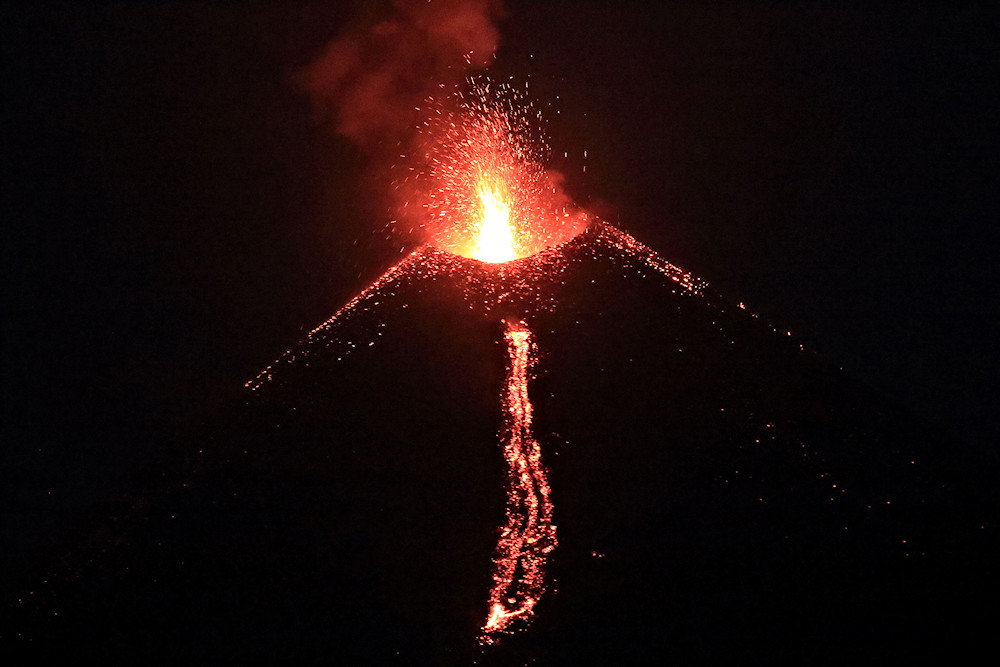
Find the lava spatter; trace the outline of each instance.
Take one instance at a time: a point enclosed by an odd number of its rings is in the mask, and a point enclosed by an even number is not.
[[[399,156],[395,169],[394,189],[397,200],[397,227],[418,231],[418,235],[444,251],[490,263],[499,263],[527,257],[578,235],[587,225],[590,217],[570,200],[561,187],[561,176],[545,167],[549,152],[547,141],[538,128],[539,114],[517,89],[508,84],[498,84],[485,77],[469,78],[466,91],[442,98],[427,100],[421,112],[425,115],[408,150]]]

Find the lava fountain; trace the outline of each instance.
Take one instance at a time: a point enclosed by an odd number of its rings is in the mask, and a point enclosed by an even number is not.
[[[509,85],[497,85],[485,77],[469,78],[467,90],[439,100],[427,100],[414,140],[395,166],[396,228],[419,234],[440,250],[489,263],[502,263],[530,256],[576,236],[588,225],[588,216],[571,202],[561,188],[561,175],[544,168],[551,150],[537,127],[540,115],[522,93]]]
[[[510,225],[510,213],[508,204],[500,189],[484,184],[478,190],[479,197],[482,202],[483,209],[482,220],[477,233],[473,257],[482,261],[492,263],[501,263],[513,260],[517,257],[514,242],[513,230]]]

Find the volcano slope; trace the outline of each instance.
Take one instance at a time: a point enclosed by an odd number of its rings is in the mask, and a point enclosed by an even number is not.
[[[87,540],[59,558],[35,588],[7,612],[4,647],[25,656],[151,657],[170,660],[327,659],[343,664],[641,664],[653,660],[819,660],[896,656],[953,657],[984,645],[987,625],[976,610],[996,593],[993,469],[855,384],[815,354],[611,227],[596,224],[580,237],[540,255],[497,268],[422,247],[248,385],[246,397],[188,438],[185,452],[142,477]],[[549,475],[559,542],[547,567],[550,584],[531,627],[484,649],[475,642],[487,612],[492,557],[504,515],[505,465],[498,446],[505,361],[501,318],[524,320],[534,334],[539,356],[530,387],[536,434]]]

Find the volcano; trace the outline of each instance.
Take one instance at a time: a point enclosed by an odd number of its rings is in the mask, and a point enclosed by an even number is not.
[[[521,260],[492,265],[421,246],[250,383],[243,402],[226,408],[184,440],[183,453],[142,478],[87,542],[72,551],[10,612],[4,644],[20,654],[181,660],[322,659],[344,664],[644,664],[654,659],[788,661],[917,656],[951,657],[977,648],[987,628],[977,611],[995,591],[990,480],[968,477],[973,465],[946,442],[861,387],[802,344],[614,228],[597,222],[576,238]],[[549,486],[559,545],[547,553],[546,584],[531,625],[488,647],[476,642],[486,614],[499,528],[504,524],[507,465],[497,446],[507,354],[504,322],[522,321],[532,334],[537,357],[527,376],[535,431]]]

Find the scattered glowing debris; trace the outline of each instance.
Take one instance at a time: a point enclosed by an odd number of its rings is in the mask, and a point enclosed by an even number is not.
[[[600,257],[611,260],[623,268],[651,269],[664,275],[678,284],[686,294],[702,295],[708,286],[706,282],[684,271],[629,235],[608,224],[594,221],[583,234],[543,249],[529,256],[501,263],[489,263],[444,251],[430,244],[422,245],[391,267],[381,276],[350,300],[329,319],[311,331],[302,346],[287,351],[245,385],[254,392],[273,379],[277,368],[313,354],[317,346],[325,349],[334,348],[336,358],[343,358],[360,347],[370,347],[371,340],[360,341],[341,338],[339,325],[362,312],[366,312],[395,298],[399,285],[429,283],[440,276],[454,280],[462,289],[471,308],[489,314],[502,304],[516,299],[523,303],[525,310],[550,309],[558,302],[558,291],[571,265]],[[377,337],[382,334],[376,331],[372,335]]]
[[[550,149],[539,127],[540,115],[518,89],[482,76],[467,79],[467,90],[439,99],[428,100],[420,110],[425,114],[409,152],[399,155],[394,186],[399,205],[396,226],[404,230],[419,229],[426,241],[448,252],[496,264],[526,257],[578,235],[588,224],[589,216],[573,204],[561,188],[561,176],[545,168]]]

